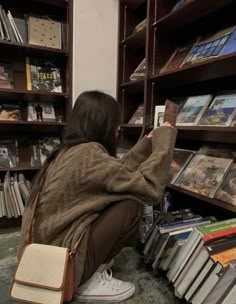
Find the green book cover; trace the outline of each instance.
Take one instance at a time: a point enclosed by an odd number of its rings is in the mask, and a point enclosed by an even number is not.
[[[195,228],[201,235],[204,235],[211,234],[215,232],[227,229],[236,227],[236,218],[234,218],[232,219],[226,220],[212,223],[204,225],[201,225]]]

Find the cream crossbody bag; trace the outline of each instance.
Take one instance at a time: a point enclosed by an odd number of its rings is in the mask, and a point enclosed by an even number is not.
[[[80,238],[73,248],[72,250],[66,248],[55,246],[31,243],[32,237],[32,224],[37,202],[38,201],[39,193],[37,193],[34,199],[32,207],[32,216],[29,230],[27,236],[27,244],[21,257],[18,264],[11,288],[10,295],[14,300],[21,301],[26,303],[49,304],[60,304],[64,301],[71,301],[73,294],[74,266],[73,264],[75,253],[82,238],[85,232],[83,232]]]

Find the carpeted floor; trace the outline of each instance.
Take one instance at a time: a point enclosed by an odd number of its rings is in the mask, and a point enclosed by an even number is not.
[[[155,277],[152,272],[148,271],[144,268],[140,257],[134,249],[128,248],[120,253],[117,257],[113,269],[114,276],[118,278],[135,282],[136,288],[135,296],[125,302],[127,304],[135,304],[133,303],[142,304],[180,304],[180,302],[175,298],[171,289],[168,285],[167,280],[161,277]],[[19,237],[19,231],[15,229],[9,230],[0,230],[0,304],[20,304],[17,302],[10,300],[8,295],[11,278],[15,268],[16,262],[16,254]],[[75,304],[78,302],[73,302],[70,304]]]

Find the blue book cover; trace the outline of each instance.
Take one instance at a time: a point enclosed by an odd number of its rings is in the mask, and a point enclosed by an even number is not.
[[[220,53],[220,56],[226,55],[232,53],[236,51],[236,27],[233,32],[231,34],[229,38],[226,43],[222,49]]]

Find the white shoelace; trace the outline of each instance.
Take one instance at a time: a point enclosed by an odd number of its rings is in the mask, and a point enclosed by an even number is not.
[[[120,284],[121,286],[122,281],[115,279],[112,278],[112,270],[110,269],[106,270],[105,270],[101,273],[101,277],[102,285],[104,286],[108,285],[106,286],[112,285],[110,286],[113,290],[117,290],[117,292],[120,288]]]

